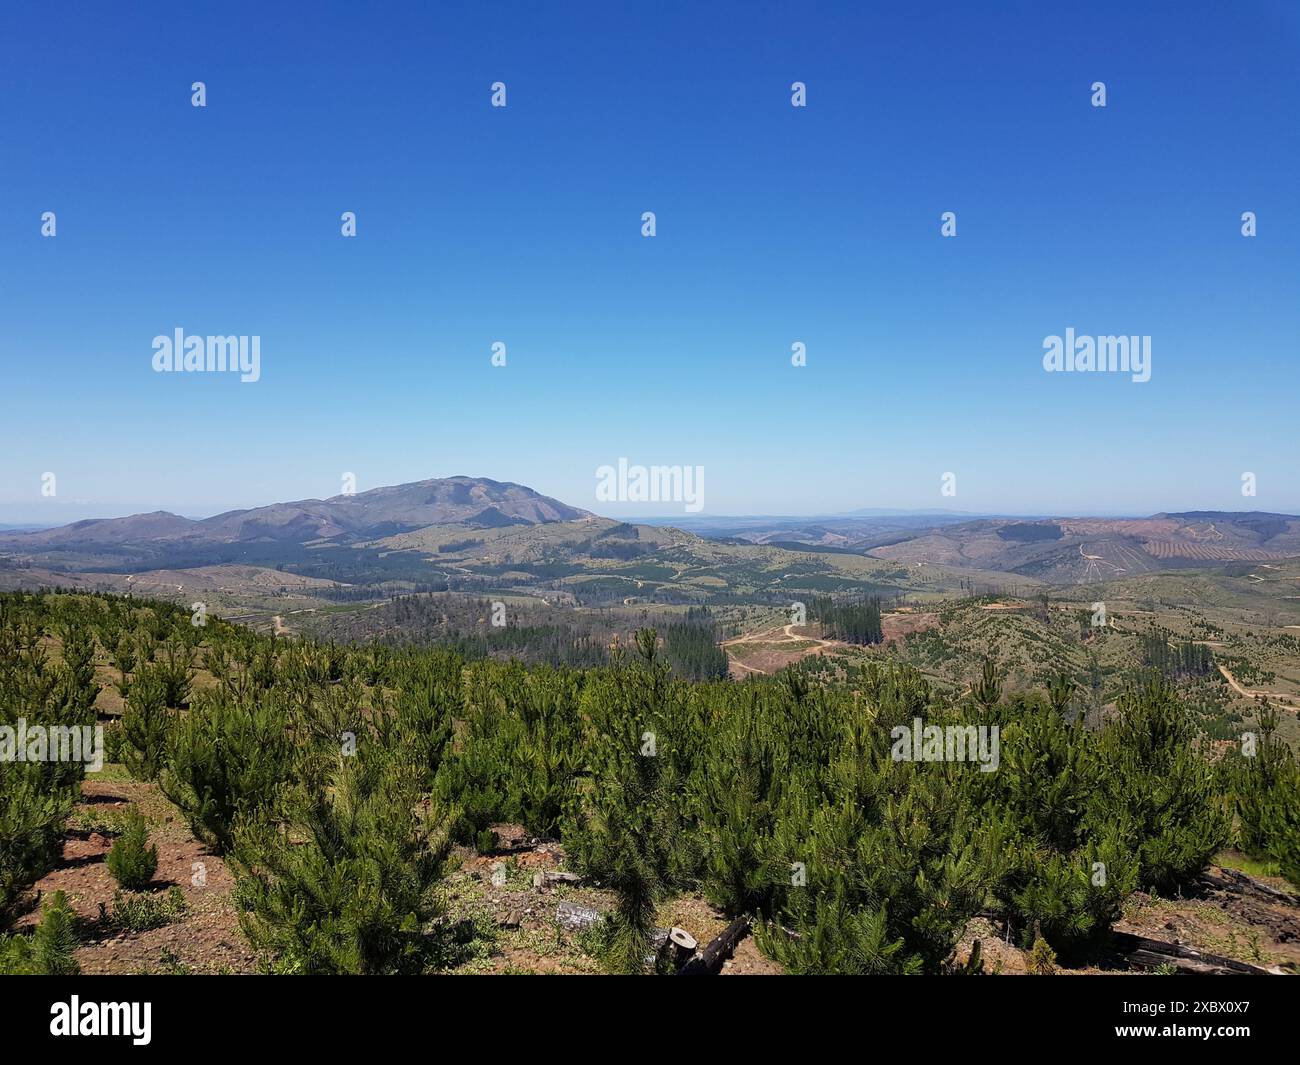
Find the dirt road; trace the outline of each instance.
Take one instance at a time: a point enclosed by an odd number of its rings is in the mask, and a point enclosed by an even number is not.
[[[1291,694],[1247,689],[1242,687],[1226,666],[1218,663],[1217,667],[1234,691],[1246,698],[1266,698],[1280,701],[1285,709],[1296,709],[1295,704],[1297,697]]]

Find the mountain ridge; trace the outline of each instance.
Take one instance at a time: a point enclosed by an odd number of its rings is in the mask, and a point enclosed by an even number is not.
[[[541,524],[590,517],[590,513],[515,483],[458,475],[370,489],[321,499],[305,499],[229,511],[197,520],[162,510],[115,518],[85,519],[55,528],[23,532],[0,531],[0,544],[24,547],[58,546],[78,543],[118,545],[175,541],[193,548],[205,544],[271,541],[302,543],[343,538],[370,539],[431,526],[454,524],[487,527]]]

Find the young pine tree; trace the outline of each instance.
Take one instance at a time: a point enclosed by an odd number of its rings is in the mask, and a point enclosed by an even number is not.
[[[251,943],[269,958],[274,972],[302,974],[386,974],[423,972],[437,961],[441,944],[435,921],[444,913],[438,892],[451,844],[450,829],[454,814],[420,796],[417,776],[408,765],[382,755],[359,754],[343,759],[328,790],[300,787],[289,795],[281,814],[265,810],[240,824],[231,858],[238,877],[236,899],[241,908],[240,923]]]
[[[239,704],[214,695],[175,723],[168,740],[167,763],[160,776],[161,789],[186,817],[196,837],[222,854],[233,844],[236,817],[252,814],[271,803],[280,785],[291,776],[294,756],[292,742],[286,733],[286,718],[269,696],[256,703]]]
[[[1228,839],[1228,826],[1213,787],[1213,772],[1197,743],[1196,731],[1170,683],[1158,676],[1123,694],[1118,701],[1119,719],[1105,729],[1098,743],[1098,788],[1089,809],[1090,834],[1101,839],[1113,828],[1120,832],[1121,845],[1132,853],[1138,865],[1137,887],[1170,893],[1197,876]]]
[[[44,903],[41,919],[31,935],[0,935],[0,975],[37,975],[60,976],[76,975],[81,971],[74,955],[78,942],[76,934],[76,914],[68,902],[65,894],[62,890],[53,892]]]
[[[123,832],[114,843],[107,858],[108,868],[120,887],[129,890],[141,889],[150,882],[157,867],[158,858],[156,845],[149,844],[146,822],[137,809],[133,808],[127,814]]]
[[[127,769],[136,779],[147,781],[157,780],[165,762],[167,743],[176,713],[169,708],[166,699],[166,686],[156,674],[156,667],[148,667],[140,672],[132,683],[121,722],[122,738],[120,752]]]

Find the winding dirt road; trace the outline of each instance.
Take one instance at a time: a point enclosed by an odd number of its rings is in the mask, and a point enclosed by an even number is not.
[[[1281,705],[1287,709],[1296,709],[1294,704],[1298,697],[1290,694],[1248,689],[1242,687],[1226,666],[1216,663],[1218,669],[1233,690],[1244,697],[1251,698],[1266,698],[1281,701]]]

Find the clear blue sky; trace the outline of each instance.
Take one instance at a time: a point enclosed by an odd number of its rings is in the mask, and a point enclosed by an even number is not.
[[[596,506],[594,469],[618,461],[705,466],[706,513],[818,513],[875,505],[1012,513],[1139,513],[1192,508],[1299,510],[1300,216],[1300,14],[1295,3],[490,4],[223,4],[183,13],[173,4],[8,4],[0,46],[0,522],[161,507],[189,514],[337,493],[346,470],[362,489],[458,472],[520,482],[577,505],[617,514],[682,508]],[[261,336],[262,380],[152,372],[152,337],[175,330]],[[1153,380],[1043,372],[1043,338],[1072,327],[1082,334],[1150,334]],[[39,498],[43,471],[58,475],[56,502]],[[958,237],[940,238],[941,212],[957,212]],[[57,237],[40,237],[41,212],[57,212]],[[940,474],[957,473],[958,496],[940,498]],[[1258,237],[1239,235],[1244,210],[1258,213]],[[359,236],[342,238],[339,216],[356,211]],[[657,212],[658,236],[641,237],[641,212]],[[794,80],[808,84],[807,108],[789,105]],[[490,85],[506,82],[508,107],[490,107]],[[1257,498],[1240,497],[1242,472],[1258,475]],[[207,83],[207,108],[190,106],[193,81]],[[508,366],[490,366],[492,342],[507,343]],[[792,342],[807,344],[808,366],[790,366]],[[1089,105],[1096,80],[1107,83],[1107,108]]]

